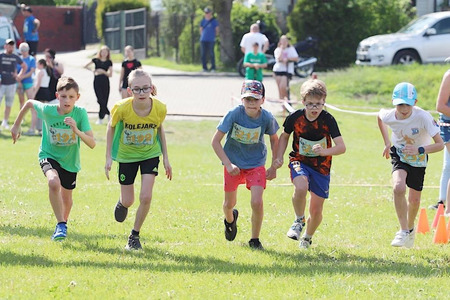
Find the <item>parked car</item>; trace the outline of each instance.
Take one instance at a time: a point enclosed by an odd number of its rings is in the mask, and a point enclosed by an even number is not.
[[[5,43],[6,39],[13,39],[16,43],[17,48],[21,42],[20,36],[17,30],[12,21],[12,20],[19,11],[19,7],[17,4],[17,0],[0,0],[0,47],[2,48]]]
[[[446,58],[450,56],[450,11],[427,14],[416,19],[395,33],[372,36],[361,41],[358,46],[356,53],[356,65],[371,65],[378,66],[396,64],[427,63],[442,63]]]

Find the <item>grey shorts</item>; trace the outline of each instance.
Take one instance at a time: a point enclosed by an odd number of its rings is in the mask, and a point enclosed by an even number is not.
[[[15,95],[16,89],[16,83],[8,85],[0,84],[0,105],[3,98],[4,95],[5,97],[5,105],[8,107],[12,107]]]

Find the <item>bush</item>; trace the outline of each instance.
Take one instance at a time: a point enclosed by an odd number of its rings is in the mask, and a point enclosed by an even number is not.
[[[103,36],[103,21],[105,13],[109,12],[125,10],[134,9],[139,8],[146,7],[149,13],[150,9],[149,2],[145,0],[98,0],[98,5],[96,11],[96,24],[98,35],[101,39]]]
[[[355,52],[359,42],[366,37],[377,34],[394,32],[406,24],[412,17],[413,13],[408,0],[393,1],[389,0],[372,1],[368,0],[335,0],[319,1],[299,0],[288,18],[288,27],[292,36],[299,40],[309,35],[313,35],[319,37],[319,43],[316,55],[318,59],[318,66],[328,68],[344,67],[354,62],[355,58]]]

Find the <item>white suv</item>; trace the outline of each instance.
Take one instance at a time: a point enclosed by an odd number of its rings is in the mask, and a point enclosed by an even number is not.
[[[397,32],[392,34],[378,35],[367,38],[361,41],[358,46],[356,53],[356,65],[371,65],[378,66],[396,64],[410,64],[415,62],[422,63],[442,63],[446,58],[450,56],[450,11],[427,14],[414,20]]]

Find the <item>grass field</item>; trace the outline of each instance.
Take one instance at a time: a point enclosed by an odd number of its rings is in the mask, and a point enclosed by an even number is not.
[[[450,255],[449,245],[432,244],[432,234],[417,235],[414,249],[393,248],[389,244],[399,227],[391,198],[389,161],[382,158],[382,141],[375,118],[330,111],[338,121],[347,149],[346,153],[333,159],[330,199],[326,201],[323,221],[315,235],[313,246],[305,252],[298,249],[298,243],[289,239],[285,235],[294,218],[291,200],[292,188],[285,165],[278,172],[278,178],[269,183],[264,195],[265,215],[261,236],[265,251],[253,251],[247,246],[250,235],[250,213],[249,192],[243,187],[239,187],[237,207],[240,213],[237,238],[234,242],[226,241],[223,234],[222,191],[222,167],[209,144],[218,121],[186,121],[169,119],[165,121],[169,152],[175,178],[170,182],[160,175],[157,179],[150,213],[141,231],[144,251],[127,253],[123,248],[133,223],[137,205],[132,207],[125,223],[116,223],[112,213],[120,191],[115,176],[108,182],[104,176],[105,126],[92,125],[98,145],[92,150],[82,145],[82,167],[74,194],[74,206],[70,216],[68,238],[62,243],[50,241],[55,222],[48,199],[48,189],[37,162],[39,137],[22,137],[14,146],[7,131],[0,132],[1,168],[0,181],[0,299],[39,299],[58,298],[96,299],[169,298],[224,299],[236,298],[269,299],[301,298],[362,299],[449,299]],[[430,155],[421,207],[426,207],[437,200],[443,152]],[[434,212],[428,211],[429,223],[434,218]]]

